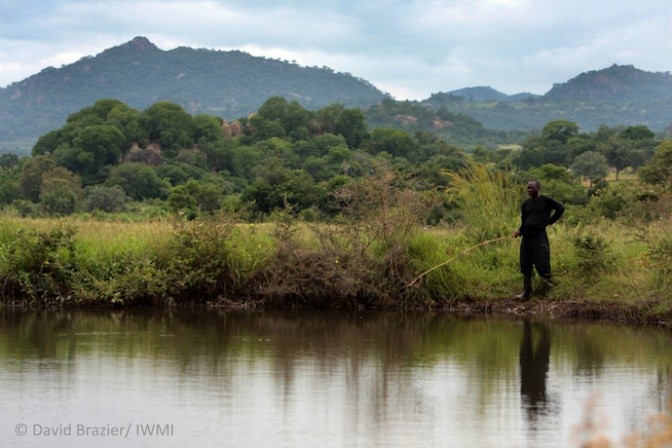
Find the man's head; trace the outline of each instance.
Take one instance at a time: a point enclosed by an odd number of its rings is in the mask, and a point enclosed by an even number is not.
[[[527,190],[530,197],[534,198],[538,197],[540,188],[541,188],[540,182],[537,180],[532,180],[528,182],[527,186]]]

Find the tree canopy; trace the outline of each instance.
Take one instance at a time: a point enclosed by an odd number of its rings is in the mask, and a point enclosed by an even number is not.
[[[451,144],[438,134],[420,130],[412,132],[392,127],[367,128],[363,112],[335,103],[315,111],[305,110],[298,102],[270,96],[255,114],[232,121],[205,114],[190,115],[181,106],[167,101],[157,102],[141,112],[113,99],[102,100],[70,116],[63,127],[44,134],[33,147],[32,158],[5,157],[0,160],[0,190],[3,194],[2,204],[59,216],[78,210],[113,213],[128,210],[129,201],[156,201],[166,211],[190,218],[230,209],[250,219],[264,219],[278,210],[325,219],[337,218],[340,212],[338,196],[343,189],[354,188],[384,164],[398,175],[398,185],[418,191],[437,204],[427,222],[452,220],[451,207],[442,193],[451,187],[451,172],[457,172],[476,160],[517,179],[533,176],[544,180],[545,188],[567,204],[584,206],[590,199],[580,179],[601,182],[610,170],[617,174],[626,169],[639,169],[642,180],[661,186],[669,182],[667,154],[669,141],[658,143],[653,133],[644,125],[613,128],[602,126],[596,133],[582,133],[576,124],[566,120],[551,120],[540,132],[530,135],[520,146],[495,149],[478,146],[471,151]],[[442,118],[456,120],[461,118],[445,109]]]

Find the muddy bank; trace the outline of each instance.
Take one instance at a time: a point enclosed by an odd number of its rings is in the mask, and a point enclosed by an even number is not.
[[[672,311],[658,311],[665,308],[657,300],[641,301],[637,303],[629,304],[581,299],[550,299],[534,298],[525,302],[511,298],[470,298],[456,299],[438,306],[403,307],[391,305],[377,306],[353,305],[352,311],[372,310],[424,312],[444,312],[464,316],[500,316],[517,319],[519,318],[546,319],[561,321],[605,322],[626,325],[672,328]],[[292,306],[287,306],[288,302],[270,302],[263,299],[255,300],[249,299],[233,301],[224,299],[207,302],[188,301],[177,304],[169,300],[156,301],[150,304],[114,304],[96,301],[91,302],[29,303],[22,301],[7,301],[0,304],[0,308],[40,310],[49,309],[85,309],[89,310],[152,309],[192,310],[196,309],[239,310],[255,310],[259,311],[285,309],[300,310],[331,309],[343,311],[348,307],[338,306],[302,306],[294,301]]]
[[[650,325],[668,328],[672,328],[672,311],[656,312],[659,305],[658,301],[645,302],[634,304],[627,304],[608,302],[598,302],[585,299],[534,299],[524,302],[514,299],[503,298],[499,299],[489,299],[470,298],[453,302],[449,305],[440,308],[444,311],[467,315],[496,315],[525,318],[534,318],[558,320],[575,320],[597,322],[601,321],[629,325]]]

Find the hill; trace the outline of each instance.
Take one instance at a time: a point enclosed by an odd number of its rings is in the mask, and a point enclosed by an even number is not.
[[[346,73],[338,73],[326,67],[305,67],[286,61],[257,57],[238,51],[219,51],[181,47],[168,51],[161,50],[144,37],[136,37],[129,42],[59,68],[49,67],[37,74],[0,90],[0,149],[14,147],[30,148],[39,135],[63,125],[68,116],[102,98],[118,99],[134,108],[144,109],[160,100],[167,100],[179,104],[192,114],[205,113],[228,119],[243,117],[254,111],[271,96],[282,96],[290,100],[296,100],[305,108],[316,109],[337,102],[349,107],[365,107],[378,102],[388,96],[368,82]]]
[[[640,70],[631,65],[613,65],[610,67],[602,70],[583,73],[565,83],[557,84],[543,97],[546,101],[573,102],[587,102],[594,101],[620,103],[635,102],[642,103],[672,98],[672,73],[653,73]]]
[[[451,112],[455,109],[449,105],[435,109],[423,103],[414,101],[397,101],[386,99],[379,104],[370,107],[365,113],[367,123],[371,128],[382,127],[400,128],[412,133],[428,131],[438,135],[449,143],[462,147],[471,148],[478,146],[495,147],[502,144],[520,143],[525,137],[527,133],[515,130],[495,130],[486,128],[482,123],[465,114]],[[452,97],[457,101],[462,101],[457,97]]]
[[[420,103],[435,110],[447,108],[456,113],[466,114],[479,121],[487,128],[503,130],[523,130],[542,127],[551,120],[564,119],[577,123],[582,131],[595,131],[602,123],[610,126],[627,125],[645,125],[655,132],[661,132],[672,124],[672,76],[669,72],[663,73],[646,72],[629,65],[613,65],[605,69],[582,73],[566,82],[555,84],[550,91],[541,96],[522,94],[508,96],[493,89],[479,87],[435,94]]]
[[[563,119],[575,122],[583,132],[595,131],[600,125],[645,125],[655,132],[672,129],[672,74],[646,72],[629,65],[614,65],[605,69],[583,73],[564,83],[557,83],[544,96],[521,92],[511,96],[483,86],[436,93],[422,101],[396,101],[365,80],[324,67],[303,67],[291,62],[254,56],[240,51],[222,51],[181,47],[167,51],[161,50],[144,37],[137,37],[128,42],[59,68],[49,67],[30,77],[0,89],[0,152],[28,153],[39,136],[62,126],[68,116],[104,98],[118,99],[131,107],[142,110],[159,101],[166,100],[176,103],[192,114],[206,113],[229,120],[246,116],[255,111],[270,97],[277,96],[296,101],[311,111],[337,102],[349,107],[361,107],[371,127],[398,127],[410,131],[433,131],[457,145],[493,145],[518,141],[522,133],[540,129],[549,121]]]
[[[488,86],[479,86],[477,87],[468,87],[448,92],[450,95],[470,101],[497,101],[501,102],[520,101],[527,99],[533,99],[540,96],[527,92],[523,92],[512,95],[508,95],[498,91]]]

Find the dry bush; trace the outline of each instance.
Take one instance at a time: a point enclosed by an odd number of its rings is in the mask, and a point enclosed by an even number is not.
[[[412,307],[422,302],[421,291],[405,287],[416,273],[408,255],[409,240],[418,227],[422,203],[400,185],[395,175],[386,167],[378,167],[372,176],[355,181],[338,191],[334,197],[341,206],[343,222],[336,225],[315,225],[300,233],[293,224],[278,225],[276,254],[265,285],[260,292],[269,304],[293,307],[384,307],[393,306]]]

